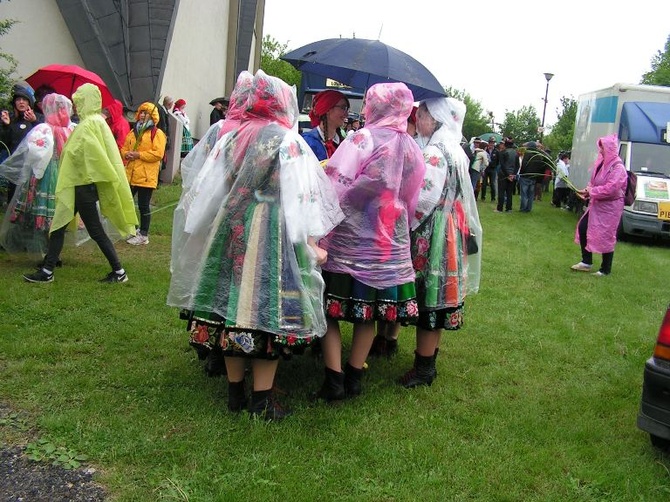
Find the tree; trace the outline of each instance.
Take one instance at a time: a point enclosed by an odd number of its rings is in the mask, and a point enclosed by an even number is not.
[[[455,98],[465,103],[466,107],[466,114],[464,120],[462,134],[468,140],[473,137],[482,134],[490,129],[488,118],[488,114],[484,114],[481,104],[470,97],[466,92],[450,87],[446,87],[445,90],[448,96]]]
[[[509,137],[513,138],[516,144],[519,145],[528,141],[537,140],[539,135],[538,132],[541,122],[534,106],[523,106],[520,110],[512,112],[506,111],[501,130],[504,137]]]
[[[669,35],[664,48],[664,52],[658,51],[651,61],[651,70],[643,75],[641,82],[643,84],[666,86],[670,86],[670,37]]]
[[[15,80],[13,76],[16,70],[17,62],[13,56],[0,50],[0,102],[4,107],[8,102],[12,86]],[[7,20],[0,20],[0,37],[6,34],[16,22],[15,20],[5,19]]]
[[[561,151],[567,151],[571,149],[577,113],[577,102],[574,98],[565,96],[560,99],[562,109],[558,114],[558,119],[556,123],[552,128],[548,136],[545,137],[544,143],[552,152],[557,153]]]
[[[282,44],[269,35],[265,35],[262,42],[260,68],[266,73],[281,79],[290,85],[300,86],[301,76],[301,72],[297,70],[289,63],[278,58],[287,53],[288,43]]]

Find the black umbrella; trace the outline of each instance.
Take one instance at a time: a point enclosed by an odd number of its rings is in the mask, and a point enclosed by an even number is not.
[[[301,71],[331,78],[339,82],[353,87],[366,89],[376,83],[389,82],[404,82],[412,91],[416,101],[426,98],[447,96],[445,90],[432,73],[418,61],[405,53],[379,41],[354,38],[337,38],[314,42],[292,51],[280,57]]]

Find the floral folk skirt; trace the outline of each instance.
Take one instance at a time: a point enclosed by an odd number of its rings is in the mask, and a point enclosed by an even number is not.
[[[213,313],[183,310],[180,314],[180,318],[187,320],[187,330],[189,334],[189,343],[197,352],[199,359],[204,360],[214,347],[219,347],[224,356],[231,357],[243,357],[273,360],[279,358],[290,359],[293,354],[302,354],[306,348],[311,345],[316,337],[280,336],[262,331],[228,326],[225,319]]]
[[[355,323],[375,321],[399,322],[404,324],[416,322],[419,315],[414,282],[383,289],[376,289],[362,283],[348,274],[337,273],[324,271],[323,275],[326,286],[326,317],[335,320],[343,320]]]

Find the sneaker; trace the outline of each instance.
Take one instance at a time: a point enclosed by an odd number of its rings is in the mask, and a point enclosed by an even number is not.
[[[47,273],[44,269],[40,269],[35,272],[30,274],[24,274],[23,277],[25,281],[32,283],[48,283],[53,282],[54,278],[53,273]]]
[[[599,271],[596,272],[591,275],[598,277],[601,277],[609,275]]]
[[[498,213],[502,213],[503,211],[498,209],[494,209],[494,211],[492,212]]]
[[[133,237],[129,238],[126,242],[129,244],[134,245],[146,245],[150,242],[148,236],[143,235],[138,233],[138,234]]]
[[[577,271],[590,272],[592,268],[592,265],[584,263],[585,262],[580,262],[570,267],[572,270]]]
[[[107,283],[124,283],[128,281],[127,273],[119,274],[113,271],[103,278],[98,282]]]

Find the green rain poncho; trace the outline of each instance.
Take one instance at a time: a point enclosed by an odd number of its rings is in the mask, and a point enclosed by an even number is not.
[[[98,193],[101,214],[109,220],[123,237],[134,234],[137,220],[133,199],[115,138],[101,113],[101,94],[99,88],[92,84],[82,84],[73,95],[73,101],[81,121],[66,142],[61,154],[56,192],[56,205],[51,230],[56,230],[70,223],[74,218],[75,196],[75,187],[95,183]]]

